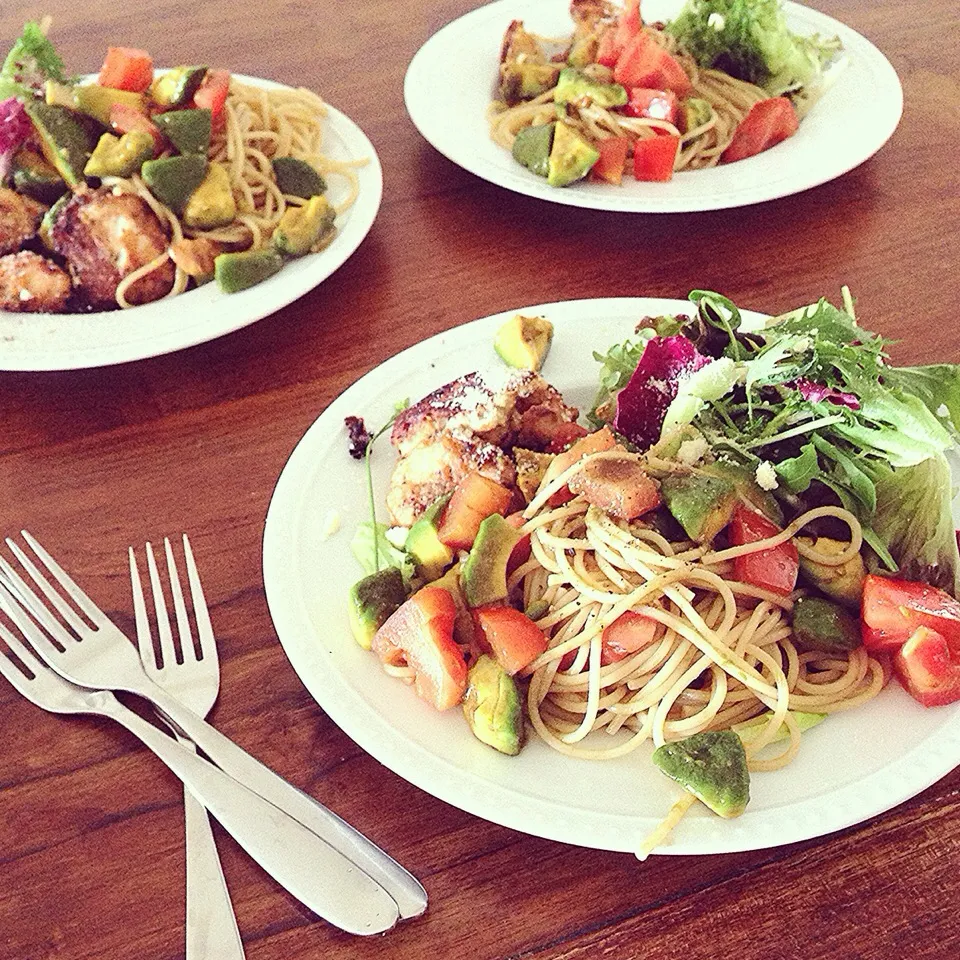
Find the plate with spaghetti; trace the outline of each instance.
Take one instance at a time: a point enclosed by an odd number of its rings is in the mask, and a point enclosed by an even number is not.
[[[0,214],[11,229],[0,248],[0,369],[48,370],[96,367],[154,356],[215,339],[272,314],[321,283],[352,255],[372,226],[382,195],[382,172],[372,144],[351,119],[310,91],[203,67],[154,68],[147,51],[110,47],[100,75],[70,79],[46,34],[47,24],[27,23],[0,71],[0,110],[6,122],[0,144]]]
[[[439,152],[469,172],[512,191],[561,204],[612,211],[662,213],[731,208],[788,196],[841,176],[870,158],[893,135],[903,110],[899,78],[883,54],[865,38],[831,17],[796,3],[758,0],[757,7],[773,7],[780,34],[794,44],[790,56],[802,62],[816,61],[816,80],[802,81],[803,70],[789,72],[779,60],[766,72],[739,67],[752,83],[715,68],[702,68],[670,31],[684,7],[683,0],[652,0],[642,5],[642,24],[635,7],[551,0],[498,0],[445,25],[422,46],[409,65],[405,82],[405,104],[416,127]],[[723,64],[725,52],[713,49],[711,38],[725,19],[700,0],[688,0],[704,20],[693,39],[687,29],[682,42],[694,44],[700,61]],[[619,34],[632,11],[634,46]],[[737,37],[744,32],[731,22],[726,28]],[[739,11],[750,5],[726,4]]]
[[[347,597],[362,571],[351,557],[351,535],[371,517],[364,463],[349,458],[345,418],[362,416],[372,427],[394,422],[398,410],[423,397],[436,411],[443,384],[467,383],[458,396],[484,400],[470,371],[497,367],[494,338],[516,310],[469,323],[411,347],[361,378],[326,409],[298,443],[278,480],[266,519],[263,553],[264,582],[270,612],[286,656],[317,702],[348,735],[383,764],[428,793],[484,819],[531,834],[586,847],[636,853],[678,799],[678,786],[653,767],[651,728],[629,723],[607,736],[611,716],[597,723],[579,744],[608,754],[602,761],[547,741],[570,734],[584,717],[575,690],[559,691],[556,703],[527,718],[529,738],[517,757],[492,750],[473,735],[460,708],[439,711],[398,680],[405,668],[387,670],[351,634]],[[834,685],[813,690],[821,698],[798,707],[829,714],[822,722],[802,731],[801,746],[778,768],[755,773],[750,782],[750,803],[742,817],[724,821],[696,803],[656,853],[705,854],[770,847],[824,835],[857,824],[911,798],[960,763],[960,705],[923,708],[873,658],[858,654],[854,666],[820,665]],[[590,347],[602,358],[632,334],[640,318],[690,314],[689,301],[627,298],[571,301],[522,307],[519,314],[548,318],[554,339],[541,374],[567,405],[592,410],[597,397],[598,365],[584,360]],[[384,520],[384,501],[398,457],[384,439],[369,459],[377,511]],[[610,545],[623,532],[592,516],[586,518],[607,555],[600,565],[616,578]],[[562,526],[550,531],[560,555],[578,553],[576,529]],[[723,621],[726,587],[718,587],[715,610],[697,607],[709,633]],[[752,606],[732,615],[738,633],[757,629]],[[580,642],[560,636],[541,618],[561,658]],[[519,673],[528,692],[547,675],[533,668]],[[689,682],[705,665],[673,663]],[[537,527],[541,506],[528,502],[527,522]],[[761,627],[784,636],[778,613]],[[830,709],[831,699],[850,697],[852,709]],[[762,325],[764,317],[743,311],[744,324]],[[403,499],[389,503],[393,524],[403,509]],[[713,693],[691,691],[701,710]],[[767,707],[776,701],[771,686],[759,691]],[[525,590],[542,591],[545,582],[534,575]],[[699,591],[702,585],[679,583],[681,607],[684,588]]]

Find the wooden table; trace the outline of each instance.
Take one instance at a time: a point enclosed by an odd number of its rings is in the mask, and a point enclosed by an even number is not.
[[[960,265],[953,241],[960,230],[956,145],[960,140],[960,53],[952,0],[900,5],[888,0],[819,0],[817,6],[867,36],[888,55],[904,83],[905,117],[889,144],[859,169],[805,194],[740,210],[673,216],[614,215],[543,204],[484,183],[449,163],[422,140],[403,110],[402,81],[409,59],[435,29],[474,6],[466,0],[405,4],[363,0],[350,4],[154,1],[146,14],[109,0],[29,2],[0,11],[0,37],[15,37],[23,17],[54,14],[54,37],[71,70],[97,70],[106,42],[149,48],[158,64],[201,61],[316,89],[358,122],[379,151],[385,173],[384,202],[373,230],[355,255],[328,281],[278,314],[224,338],[179,353],[101,370],[0,376],[0,531],[35,531],[105,608],[129,619],[126,546],[188,530],[202,569],[223,659],[222,695],[212,717],[220,729],[373,837],[420,877],[431,895],[428,914],[372,941],[350,937],[319,921],[273,883],[221,834],[222,856],[250,960],[311,957],[578,958],[600,957],[883,960],[960,957],[960,770],[885,815],[819,840],[738,855],[635,858],[541,841],[479,820],[419,791],[364,754],[315,704],[286,660],[268,615],[261,575],[261,538],[271,490],[296,441],[327,404],[356,378],[396,352],[441,330],[511,307],[565,298],[633,295],[682,296],[692,287],[718,288],[744,306],[774,312],[852,287],[865,325],[901,341],[892,351],[899,361],[960,360]],[[0,958],[145,960],[183,957],[183,852],[180,785],[129,735],[107,722],[45,715],[0,682]]]

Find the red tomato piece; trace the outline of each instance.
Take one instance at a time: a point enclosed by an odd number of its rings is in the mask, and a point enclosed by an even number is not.
[[[896,650],[922,625],[944,636],[955,656],[960,657],[960,602],[946,592],[928,584],[870,574],[865,581],[861,604],[861,617],[864,643],[868,650],[879,652]]]
[[[147,116],[130,105],[118,103],[114,103],[110,110],[110,125],[119,135],[136,131],[148,133],[154,139],[154,156],[156,156],[164,149],[165,139],[159,127]]]
[[[935,630],[921,625],[906,641],[894,659],[894,669],[909,694],[925,707],[943,705],[960,700],[960,660],[951,655],[951,651],[946,639]]]
[[[654,640],[658,622],[648,617],[633,611],[626,611],[604,629],[601,636],[601,661],[603,665],[619,661],[648,645]]]
[[[467,668],[463,654],[452,638],[457,612],[456,605],[450,593],[441,587],[428,586],[421,589],[401,605],[378,630],[372,641],[372,648],[383,664],[391,665],[407,664],[415,671],[414,685],[418,695],[439,710],[445,710],[461,701],[467,685]]]
[[[612,137],[599,141],[596,145],[599,152],[599,157],[589,172],[588,179],[596,181],[602,181],[617,184],[621,183],[630,143],[630,137]]]
[[[483,520],[494,514],[505,514],[513,498],[512,491],[498,483],[476,472],[471,472],[464,477],[455,489],[445,511],[437,534],[441,542],[456,549],[469,549],[476,537]]]
[[[799,567],[799,558],[797,549],[791,540],[779,545],[734,558],[734,575],[736,580],[784,595],[791,593],[796,585]],[[730,541],[735,546],[755,543],[775,536],[781,532],[779,528],[760,513],[739,504],[736,509],[730,527]]]
[[[614,80],[627,88],[649,88],[673,90],[679,97],[688,96],[692,89],[691,81],[679,61],[665,50],[646,32],[640,32],[627,45],[618,59],[614,71]]]
[[[721,163],[734,162],[758,154],[791,136],[797,131],[799,124],[795,109],[789,100],[783,96],[760,101],[753,105],[738,126],[731,142],[721,156]]]
[[[567,449],[558,454],[550,464],[543,482],[548,482],[570,467],[585,456],[595,453],[613,449],[616,445],[616,440],[609,428],[605,426],[599,430],[592,433],[588,433],[576,441]],[[573,499],[574,495],[566,486],[553,494],[548,500],[549,506],[558,506]]]
[[[598,45],[596,57],[596,62],[607,67],[612,69],[615,65],[622,51],[622,47],[617,47],[618,39],[618,32],[616,27],[610,26],[601,36]]]
[[[230,73],[225,70],[208,69],[193,99],[193,106],[201,109],[206,108],[211,110],[211,116],[214,127],[218,126],[222,121],[223,109],[229,92],[230,78]]]
[[[622,108],[622,112],[630,116],[664,120],[676,126],[678,115],[678,99],[673,90],[660,90],[652,88],[635,87],[629,91],[629,97],[627,105]]]
[[[666,182],[672,179],[677,155],[679,150],[680,140],[679,136],[666,135],[637,140],[634,144],[634,152],[633,161],[635,178],[640,181]]]
[[[516,569],[528,560],[531,554],[531,534],[522,535],[514,546],[507,563],[506,571],[508,576]],[[525,522],[521,510],[505,517],[506,521],[517,529],[521,528]]]
[[[551,439],[546,452],[553,453],[560,453],[567,449],[573,442],[587,435],[589,431],[587,428],[575,422],[565,422],[559,426]]]
[[[528,665],[547,649],[547,638],[541,629],[525,614],[511,607],[501,606],[481,606],[473,610],[474,621],[478,629],[481,645],[486,646],[507,673],[514,675]]]
[[[109,47],[97,81],[100,86],[132,92],[145,92],[150,86],[153,79],[153,58],[144,50],[122,47]]]

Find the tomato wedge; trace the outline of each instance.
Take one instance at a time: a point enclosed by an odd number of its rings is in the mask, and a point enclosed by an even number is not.
[[[783,595],[791,593],[796,585],[799,568],[799,555],[796,547],[791,540],[777,546],[738,556],[734,560],[734,579]],[[760,513],[738,503],[729,528],[731,544],[738,546],[755,543],[777,535],[781,530]]]
[[[228,95],[231,75],[227,70],[208,69],[193,98],[193,106],[201,109],[206,108],[211,110],[212,123],[215,129],[223,122],[223,110]]]
[[[588,179],[595,181],[602,181],[617,184],[621,183],[630,143],[630,137],[611,137],[597,142],[596,146],[599,152],[599,157],[589,172]]]
[[[909,639],[921,625],[943,636],[955,655],[960,657],[960,602],[946,592],[928,584],[870,574],[865,580],[861,604],[861,617],[864,645],[872,652],[890,652],[896,650]]]
[[[558,454],[550,464],[545,475],[543,484],[548,483],[585,456],[612,449],[616,446],[616,440],[610,429],[605,426],[599,430],[577,439],[569,448]],[[548,502],[550,506],[558,506],[571,500],[575,495],[565,486],[550,496]]]
[[[508,576],[516,569],[528,560],[531,554],[531,537],[529,533],[521,536],[514,546],[507,563],[506,571]],[[504,518],[512,526],[517,529],[521,528],[525,521],[521,510]]]
[[[634,152],[633,161],[635,178],[640,181],[665,182],[672,178],[680,141],[679,136],[664,135],[638,140],[634,143]]]
[[[452,638],[457,612],[456,604],[449,591],[441,587],[428,586],[422,588],[405,602],[390,616],[373,637],[372,648],[383,664],[396,666],[406,664],[412,668],[415,674],[414,685],[418,695],[439,710],[445,710],[461,701],[467,685],[467,668],[463,654]]]
[[[737,127],[731,142],[721,156],[721,162],[725,163],[737,161],[760,153],[791,136],[797,131],[799,124],[795,109],[786,97],[776,97],[760,101],[754,104]]]
[[[601,664],[606,665],[623,659],[651,643],[654,639],[658,622],[648,617],[633,611],[627,611],[602,630],[601,638]]]
[[[494,514],[505,514],[514,496],[509,489],[477,472],[470,472],[459,482],[444,513],[437,535],[441,542],[456,549],[468,549],[472,546],[483,520]]]
[[[960,700],[960,659],[952,655],[950,647],[944,636],[937,631],[921,625],[902,646],[894,660],[894,669],[909,694],[924,706],[940,706]]]
[[[651,88],[672,90],[680,97],[688,96],[692,90],[692,83],[679,61],[664,49],[647,33],[641,32],[632,38],[620,55],[614,68],[614,80],[627,88]]]
[[[147,51],[134,48],[120,47],[109,47],[97,81],[98,85],[114,89],[142,93],[150,87],[153,79],[153,59]]]
[[[120,134],[135,132],[143,132],[148,134],[154,139],[154,156],[159,156],[166,144],[165,137],[157,125],[146,115],[130,105],[115,102],[110,109],[110,125],[113,130]]]
[[[481,645],[488,649],[507,673],[514,675],[528,665],[547,649],[547,638],[541,629],[525,614],[511,607],[487,605],[475,608],[473,614]]]
[[[628,90],[628,103],[621,109],[624,114],[635,117],[644,117],[663,120],[676,125],[678,117],[678,99],[673,90],[665,90],[653,88],[636,87]]]

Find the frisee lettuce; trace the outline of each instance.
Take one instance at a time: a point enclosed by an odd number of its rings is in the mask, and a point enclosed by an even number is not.
[[[0,101],[9,97],[29,98],[39,95],[46,80],[50,79],[61,83],[66,82],[63,62],[37,22],[29,21],[24,26],[21,34],[7,55],[0,71]]]

